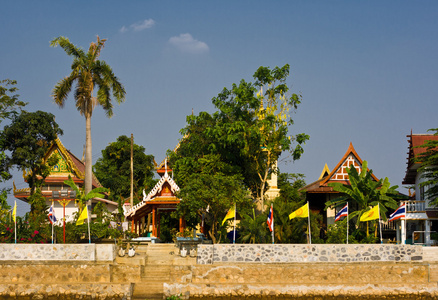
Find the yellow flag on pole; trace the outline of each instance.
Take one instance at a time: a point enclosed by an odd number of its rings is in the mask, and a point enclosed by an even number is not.
[[[369,221],[377,219],[379,219],[379,205],[377,205],[370,210],[362,214],[361,218],[360,216],[360,221],[362,222]]]
[[[13,220],[15,223],[16,221],[16,215],[17,205],[15,200],[15,204],[12,212]]]
[[[236,217],[235,216],[235,208],[233,207],[234,208],[230,208],[223,220],[222,222],[222,226],[228,218],[229,219]]]
[[[306,204],[293,212],[289,215],[289,219],[298,218],[304,218],[309,216],[309,210],[308,203],[306,203]]]
[[[88,219],[88,210],[87,206],[85,206],[76,223],[76,225],[82,225],[84,222],[84,220]]]

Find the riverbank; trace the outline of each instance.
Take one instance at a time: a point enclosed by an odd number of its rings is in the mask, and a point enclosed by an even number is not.
[[[211,264],[196,264],[196,258],[179,256],[173,244],[150,244],[137,247],[136,257],[116,257],[114,248],[90,256],[82,255],[86,260],[45,260],[32,258],[31,260],[0,260],[0,298],[9,299],[162,299],[168,296],[181,294],[183,299],[313,299],[438,299],[438,247],[422,247],[422,260],[410,261],[320,262],[293,263],[215,262]],[[70,257],[74,257],[75,253],[69,247]]]

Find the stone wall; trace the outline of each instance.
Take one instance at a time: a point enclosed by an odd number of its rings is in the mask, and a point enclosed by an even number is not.
[[[0,261],[113,261],[115,258],[115,245],[111,244],[0,244]]]
[[[197,264],[210,264],[220,262],[279,263],[321,262],[357,262],[380,261],[396,262],[401,261],[423,261],[423,247],[415,245],[368,244],[315,244],[311,245],[305,244],[258,244],[254,245],[242,244],[223,244],[211,245],[206,244],[202,245],[198,245],[198,251]]]
[[[437,265],[433,264],[417,262],[367,262],[365,263],[304,263],[285,264],[243,263],[219,263],[211,265],[175,266],[172,271],[170,281],[164,285],[166,296],[182,294],[185,299],[191,298],[224,299],[261,299],[293,298],[298,299],[337,299],[341,297],[345,299],[437,299],[438,295],[437,279]]]

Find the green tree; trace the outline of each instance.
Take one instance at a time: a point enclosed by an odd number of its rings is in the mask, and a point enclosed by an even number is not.
[[[421,153],[415,159],[416,162],[420,162],[421,166],[418,171],[418,172],[422,174],[420,177],[426,179],[420,185],[427,188],[425,194],[426,198],[430,201],[430,205],[434,206],[438,206],[438,140],[427,140],[420,148],[425,148],[425,152]],[[438,128],[433,129],[429,129],[429,131],[435,131],[434,136],[438,136]]]
[[[55,47],[60,46],[68,55],[73,57],[73,61],[71,67],[72,72],[67,76],[58,82],[52,92],[52,97],[58,106],[63,107],[71,90],[74,82],[76,85],[74,96],[79,113],[85,117],[86,125],[85,181],[84,184],[86,193],[90,192],[92,188],[92,151],[91,128],[91,118],[95,105],[101,105],[109,118],[113,115],[113,107],[111,95],[120,103],[124,101],[126,92],[123,86],[113,72],[110,66],[104,61],[98,59],[101,51],[107,39],[101,39],[97,37],[97,43],[92,42],[87,52],[71,43],[68,38],[60,36],[51,41],[51,46]],[[94,92],[97,85],[97,93]]]
[[[2,151],[9,151],[10,153],[5,159],[5,166],[6,170],[10,170],[14,166],[25,172],[25,179],[31,189],[31,196],[35,193],[36,189],[42,186],[45,178],[49,175],[51,167],[57,163],[57,158],[51,158],[45,161],[45,155],[52,142],[56,139],[58,135],[63,133],[54,119],[54,115],[43,111],[29,112],[23,111],[13,119],[11,124],[4,127],[3,131],[0,135],[0,147]],[[31,211],[34,208],[31,204]]]
[[[14,80],[5,79],[0,81],[0,123],[5,119],[11,119],[17,115],[19,110],[21,111],[23,107],[29,104],[18,99],[19,95],[15,93],[19,90],[15,85],[18,83]]]
[[[260,147],[252,150],[257,150],[253,155],[253,160],[257,167],[257,174],[259,178],[257,197],[261,206],[261,210],[264,211],[265,202],[264,197],[265,192],[268,188],[267,183],[270,174],[277,171],[276,164],[280,156],[284,152],[291,152],[293,160],[299,159],[304,151],[302,146],[310,137],[306,134],[302,133],[294,135],[288,135],[288,125],[294,124],[290,113],[295,111],[301,102],[301,96],[294,93],[288,95],[289,89],[285,81],[289,75],[290,66],[287,64],[280,68],[278,66],[271,70],[266,67],[261,67],[254,73],[255,84],[260,90],[256,97],[261,101],[261,105],[257,113],[258,115],[257,121],[260,132]],[[292,141],[296,141],[296,146],[292,148]]]
[[[217,173],[196,173],[191,175],[186,184],[179,192],[179,196],[182,200],[178,206],[177,214],[183,215],[189,226],[193,227],[201,221],[202,214],[206,214],[205,223],[209,229],[208,234],[214,243],[220,242],[222,237],[221,231],[222,225],[222,221],[228,210],[236,205],[237,210],[248,210],[252,202],[248,200],[248,193],[238,175],[232,176],[223,175],[219,172]],[[224,226],[229,225],[226,222]]]
[[[387,178],[375,181],[372,176],[372,170],[367,170],[367,161],[363,161],[362,168],[360,174],[352,164],[347,170],[350,184],[333,183],[329,183],[329,186],[332,186],[334,190],[342,193],[341,196],[333,200],[326,202],[326,208],[341,206],[348,202],[353,203],[357,206],[357,210],[349,213],[349,218],[352,219],[357,218],[356,224],[359,228],[360,222],[360,217],[372,207],[379,205],[380,211],[380,216],[382,220],[386,221],[386,213],[389,207],[391,209],[396,209],[398,206],[397,201],[393,198],[400,198],[399,194],[397,191],[398,186],[391,186]],[[366,222],[367,226],[366,232],[369,236],[369,222]]]
[[[17,116],[18,112],[22,110],[22,108],[28,104],[28,103],[18,100],[19,95],[15,93],[19,90],[16,86],[17,82],[14,80],[5,79],[0,81],[0,123],[6,119],[10,120]],[[7,171],[6,160],[6,156],[4,152],[0,152],[0,183],[11,178],[11,174]],[[10,208],[6,201],[9,189],[3,188],[0,191],[0,201],[2,209],[6,211]]]
[[[131,151],[131,139],[124,135],[118,137],[116,142],[110,143],[102,152],[102,157],[98,159],[93,168],[94,173],[103,186],[107,187],[110,191],[110,197],[115,200],[121,198],[130,197],[131,165],[130,161]],[[145,147],[133,144],[133,160],[134,172],[133,176],[134,182],[134,203],[136,204],[141,198],[143,188],[147,192],[155,186],[154,173],[153,174],[154,166],[153,162],[154,158],[152,155],[145,155]]]
[[[266,243],[271,241],[269,230],[267,226],[267,218],[263,214],[255,215],[255,212],[253,212],[252,216],[247,214],[242,215],[242,217],[238,225],[238,229],[240,236],[240,241],[246,243],[248,242],[253,244],[258,243]]]

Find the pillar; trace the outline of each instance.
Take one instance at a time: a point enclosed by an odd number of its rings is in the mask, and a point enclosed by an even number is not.
[[[182,217],[180,217],[179,222],[179,232],[182,233],[184,232],[184,221]]]
[[[406,223],[407,223],[405,219],[402,219],[401,222],[401,244],[406,244]]]
[[[152,210],[152,236],[156,237],[156,213],[155,206]]]
[[[425,241],[424,241],[426,245],[430,246],[431,245],[430,234],[431,221],[428,219],[426,220],[425,221]]]

